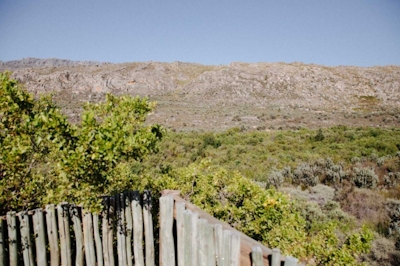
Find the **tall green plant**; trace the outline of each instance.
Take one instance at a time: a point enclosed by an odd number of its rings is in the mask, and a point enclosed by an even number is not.
[[[147,115],[154,107],[154,103],[150,102],[146,99],[134,98],[125,96],[118,98],[108,94],[104,103],[86,105],[81,124],[72,126],[48,96],[36,99],[14,80],[10,79],[10,73],[2,73],[0,79],[0,212],[12,209],[30,208],[49,202],[57,202],[65,200],[89,205],[98,200],[98,196],[103,193],[111,193],[110,189],[117,189],[116,182],[122,181],[113,175],[113,170],[121,163],[131,160],[141,161],[147,154],[156,150],[156,143],[162,137],[163,129],[159,126],[145,126],[144,122]],[[124,179],[124,184],[130,183]]]

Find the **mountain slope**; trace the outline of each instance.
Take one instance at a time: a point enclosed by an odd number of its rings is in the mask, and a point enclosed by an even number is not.
[[[74,120],[83,101],[98,101],[107,93],[147,96],[159,102],[159,106],[149,120],[180,130],[221,130],[236,126],[266,129],[328,126],[338,124],[350,125],[395,126],[400,125],[400,66],[371,67],[367,68],[346,66],[330,67],[297,63],[232,63],[228,65],[208,66],[197,64],[176,62],[170,63],[149,62],[116,64],[92,62],[77,62],[65,60],[57,61],[56,59],[37,61],[30,58],[29,62],[40,62],[32,65],[23,60],[19,65],[15,60],[11,65],[7,62],[1,66],[3,70],[7,67],[13,71],[13,76],[25,84],[28,89],[36,94],[53,92],[67,114]]]

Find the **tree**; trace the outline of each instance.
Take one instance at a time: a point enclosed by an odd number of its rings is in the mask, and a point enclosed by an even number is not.
[[[53,102],[50,96],[43,96],[36,100],[16,81],[11,79],[9,73],[0,73],[0,211],[35,207],[51,202],[69,201],[89,205],[98,200],[101,193],[109,193],[110,188],[117,189],[115,182],[119,181],[112,174],[119,163],[130,160],[141,161],[148,153],[156,151],[158,141],[162,138],[163,130],[159,125],[150,126],[143,125],[147,114],[153,110],[155,103],[136,97],[123,96],[118,98],[108,94],[104,103],[85,105],[81,123],[77,125],[72,125]]]

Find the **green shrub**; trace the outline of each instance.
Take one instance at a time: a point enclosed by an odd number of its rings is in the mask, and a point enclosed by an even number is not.
[[[161,137],[163,130],[158,126],[147,126],[143,125],[146,115],[154,108],[154,103],[150,103],[145,99],[126,97],[117,98],[108,94],[105,102],[97,104],[86,104],[80,125],[71,125],[66,118],[53,103],[50,97],[42,97],[37,100],[13,80],[9,79],[9,73],[0,74],[0,196],[0,212],[11,210],[19,210],[41,206],[46,203],[52,203],[66,201],[94,206],[99,202],[99,195],[125,188],[116,186],[122,181],[112,174],[119,164],[130,160],[141,161],[147,154],[156,150],[156,144]],[[123,183],[130,183],[126,179]]]

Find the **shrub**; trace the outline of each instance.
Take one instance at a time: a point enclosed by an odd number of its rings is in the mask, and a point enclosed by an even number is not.
[[[324,133],[323,135],[322,129],[319,129],[318,132],[314,137],[314,141],[323,141],[325,138]]]
[[[386,208],[388,212],[390,220],[389,230],[389,234],[400,234],[400,200],[390,199],[387,200]]]
[[[367,189],[360,189],[356,188],[352,191],[347,191],[344,198],[340,202],[344,210],[358,219],[362,223],[367,223],[378,231],[382,233],[386,233],[388,229],[390,219],[389,214],[385,207],[386,203],[385,198],[381,195],[371,190]]]
[[[377,175],[372,168],[362,168],[354,167],[353,169],[353,173],[352,180],[355,185],[360,188],[374,188],[376,187],[379,180],[378,176]]]
[[[400,172],[391,172],[387,174],[389,175],[385,175],[384,178],[384,185],[389,188],[393,188],[397,186],[399,184],[400,178]]]
[[[277,170],[273,171],[268,175],[268,177],[267,182],[268,186],[272,186],[276,188],[279,188],[282,184],[284,182],[284,178],[283,174],[279,171],[275,171]]]
[[[348,172],[344,170],[344,168],[342,164],[334,164],[332,160],[329,158],[327,158],[325,166],[325,176],[324,183],[336,186],[340,186],[344,180],[348,178]]]
[[[293,173],[293,178],[292,182],[296,185],[313,186],[317,185],[319,182],[319,177],[320,171],[319,167],[315,164],[311,165],[306,164],[302,164],[296,168]]]
[[[143,125],[146,115],[154,108],[154,103],[150,103],[145,99],[126,97],[117,98],[108,94],[105,102],[98,104],[87,104],[83,113],[81,125],[71,125],[49,97],[42,97],[37,100],[15,81],[9,78],[9,73],[0,74],[0,178],[0,212],[11,210],[18,210],[36,207],[44,204],[65,201],[93,206],[99,202],[99,194],[110,193],[114,190],[124,189],[120,184],[129,184],[129,180],[122,180],[117,176],[113,175],[119,164],[131,160],[141,161],[149,152],[156,151],[156,144],[162,136],[163,129],[158,126],[147,126]]]
[[[390,239],[377,235],[375,239],[372,243],[371,250],[370,254],[361,256],[362,261],[367,263],[372,266],[384,266],[397,265],[400,260],[400,251],[396,249],[395,242],[391,239]]]

